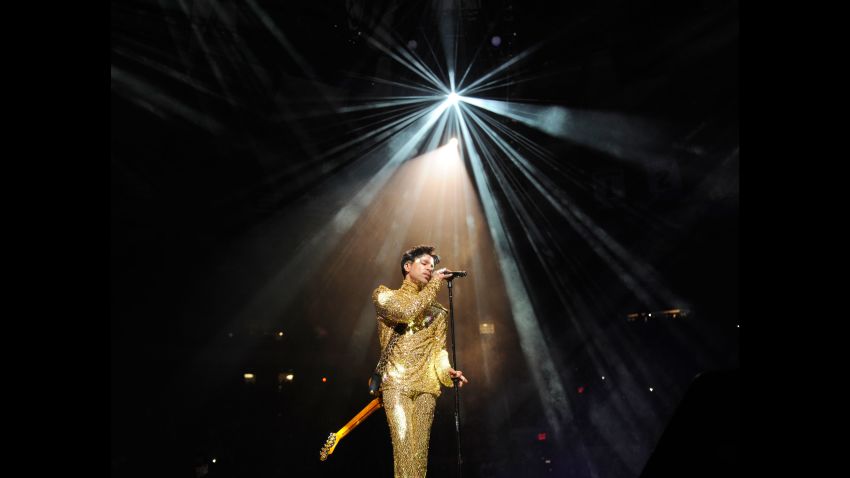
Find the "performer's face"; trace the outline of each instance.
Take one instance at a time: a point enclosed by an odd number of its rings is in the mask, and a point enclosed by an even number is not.
[[[428,282],[434,269],[434,260],[432,256],[427,254],[423,254],[415,259],[414,261],[407,264],[406,269],[411,280],[415,282],[423,283],[423,284]]]

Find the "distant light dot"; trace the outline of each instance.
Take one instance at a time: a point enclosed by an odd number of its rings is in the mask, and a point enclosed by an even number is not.
[[[494,47],[498,47],[500,45],[502,41],[500,37],[498,36],[493,36],[491,39],[491,43]]]
[[[650,392],[653,392],[654,390],[651,386],[649,389]]]
[[[216,463],[217,461],[217,459],[216,458],[212,458],[212,463]]]

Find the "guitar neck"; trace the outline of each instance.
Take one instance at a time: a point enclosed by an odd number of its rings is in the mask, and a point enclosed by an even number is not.
[[[375,398],[337,432],[331,434],[320,452],[320,460],[324,461],[331,454],[342,439],[364,420],[376,410],[382,406],[380,398]]]
[[[376,410],[382,406],[379,398],[375,398],[336,433],[337,437],[337,443],[363,421],[367,418]]]

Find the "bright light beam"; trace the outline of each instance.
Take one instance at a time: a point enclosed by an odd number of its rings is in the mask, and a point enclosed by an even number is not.
[[[561,424],[569,413],[570,408],[566,401],[566,393],[529,299],[529,294],[522,280],[516,280],[521,276],[513,254],[512,242],[503,224],[493,195],[491,186],[477,152],[465,120],[461,117],[459,122],[466,151],[469,158],[491,236],[493,240],[511,309],[513,319],[519,336],[521,348],[528,363],[547,421],[559,441],[563,438]],[[482,149],[483,154],[488,154],[487,150]]]
[[[483,76],[474,81],[469,85],[465,87],[462,86],[463,81],[457,86],[457,90],[465,94],[470,94],[475,92],[477,87],[498,73],[525,59],[542,47],[543,43],[530,48],[527,50],[515,56],[510,60],[504,63]]]
[[[478,127],[487,132],[493,142],[502,152],[501,156],[512,162],[534,187],[585,240],[597,254],[620,277],[624,284],[647,306],[653,305],[651,290],[663,297],[663,301],[667,303],[687,306],[682,299],[678,298],[659,278],[657,273],[650,265],[631,254],[612,237],[575,206],[574,204],[553,181],[521,156],[513,147],[493,132],[484,122],[481,116],[473,113],[468,116]],[[643,287],[645,283],[650,287]]]
[[[448,95],[447,96],[447,100],[448,106],[456,106],[459,100],[459,95],[453,91]]]
[[[420,60],[404,48],[400,46],[396,47],[397,52],[393,52],[390,48],[379,41],[374,37],[369,36],[368,42],[385,53],[397,62],[422,78],[422,79],[438,88],[444,88],[443,84],[433,72]],[[380,29],[376,29],[375,33],[382,36],[387,40],[391,40],[387,34]]]
[[[665,138],[667,128],[663,125],[640,118],[629,117],[621,114],[606,112],[573,110],[557,106],[543,106],[468,97],[459,97],[461,101],[518,121],[550,135],[592,148],[624,160],[656,161],[665,157],[656,152],[661,145],[670,143]]]
[[[650,290],[642,286],[648,283],[659,290],[655,292],[666,301],[675,303],[681,300],[662,284],[652,267],[632,256],[579,210],[543,175],[483,123],[484,118],[496,126],[500,123],[486,116],[481,117],[473,113],[468,116],[478,131],[473,130],[473,137],[482,145],[485,138],[479,135],[479,130],[500,149],[498,158],[509,158],[545,198],[553,204],[583,238],[618,275],[631,290],[644,301],[651,301]],[[507,196],[508,203],[522,223],[532,245],[537,243],[541,232],[533,222],[529,223],[522,219],[528,215],[505,173],[486,149],[485,154],[497,182]],[[559,298],[569,312],[568,316],[582,340],[602,336],[592,322],[585,325],[578,317],[593,315],[581,301],[573,305],[570,299],[559,293]],[[605,338],[597,338],[594,342],[603,341],[595,347],[589,348],[594,363],[602,363],[601,354],[597,350],[618,350],[610,345]],[[542,262],[553,283],[560,283],[558,277],[547,267],[544,255],[535,247],[535,252]],[[638,361],[635,365],[641,374],[648,376],[649,372],[645,363]],[[628,403],[618,403],[617,408],[622,412],[628,408]],[[629,416],[623,412],[622,418],[630,423]],[[633,388],[635,384],[631,380],[628,386]],[[689,341],[681,337],[685,344]],[[559,251],[560,256],[565,256],[563,252]],[[644,411],[639,414],[653,413]],[[558,202],[564,203],[559,207]]]
[[[240,310],[235,321],[251,321],[286,326],[290,323],[279,323],[281,312],[287,309],[300,292],[302,287],[312,281],[312,275],[304,272],[314,270],[314,266],[334,251],[355,222],[369,206],[402,162],[410,157],[417,145],[423,141],[448,107],[446,101],[433,107],[430,112],[426,111],[419,115],[417,121],[394,135],[397,141],[390,141],[386,146],[392,154],[380,169],[324,226],[317,234],[299,248],[284,267],[279,270]]]

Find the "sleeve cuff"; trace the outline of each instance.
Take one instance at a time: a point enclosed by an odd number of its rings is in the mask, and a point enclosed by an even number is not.
[[[437,365],[437,374],[438,378],[442,385],[448,388],[451,388],[455,385],[450,375],[449,371],[451,367],[449,363],[447,353],[445,350],[440,350]]]

